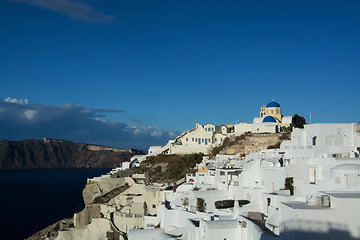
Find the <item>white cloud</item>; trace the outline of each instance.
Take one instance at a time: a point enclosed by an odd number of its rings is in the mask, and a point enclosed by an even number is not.
[[[83,109],[85,110],[81,110],[81,113],[91,113],[92,111],[88,109]]]
[[[161,130],[162,129],[157,128],[155,130],[154,128],[150,134],[151,136],[156,137],[162,136],[163,134]]]
[[[168,132],[168,136],[171,138],[175,138],[177,135],[177,133],[173,131],[169,131],[171,132]]]
[[[103,119],[97,118],[94,119],[97,121],[106,123],[107,121]]]
[[[11,0],[14,2],[24,2],[30,4],[50,10],[56,12],[60,13],[68,17],[79,20],[84,22],[93,23],[106,23],[114,21],[114,17],[112,16],[106,15],[82,3],[77,2],[68,0]]]
[[[37,111],[29,109],[27,111],[26,109],[22,115],[24,117],[28,120],[30,121],[34,120],[37,114]]]
[[[166,143],[172,136],[176,136],[176,132],[170,132],[161,128],[152,126],[131,126],[122,122],[106,120],[106,116],[99,116],[96,112],[124,112],[118,110],[90,109],[78,104],[68,104],[60,106],[54,106],[35,104],[25,104],[26,101],[10,99],[0,101],[0,139],[19,140],[36,138],[40,139],[45,137],[63,139],[81,142],[99,144],[105,144],[110,146],[128,148],[139,148],[146,149],[151,145],[160,145]]]
[[[19,99],[7,97],[4,101],[7,102],[12,103],[16,103],[23,104],[26,105],[24,104],[29,104],[29,100],[27,99]]]

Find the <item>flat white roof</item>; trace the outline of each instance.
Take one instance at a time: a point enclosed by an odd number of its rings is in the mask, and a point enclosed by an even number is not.
[[[238,225],[239,225],[237,220],[217,220],[215,221],[204,221],[208,228],[211,229],[233,229],[238,227]]]
[[[197,191],[192,191],[195,197],[199,198],[200,197],[218,197],[225,196],[225,192],[222,190],[199,190]]]
[[[306,202],[296,201],[291,201],[287,202],[283,202],[283,204],[293,209],[311,210],[329,210],[332,208],[327,208],[319,206],[308,205]]]
[[[342,191],[344,192],[321,192],[332,197],[337,198],[345,198],[360,199],[360,192],[348,192]]]

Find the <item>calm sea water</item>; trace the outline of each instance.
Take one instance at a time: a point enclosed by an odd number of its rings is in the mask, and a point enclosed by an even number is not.
[[[82,197],[82,191],[86,183],[87,178],[98,176],[109,171],[109,169],[44,169],[40,170],[20,170],[0,171],[0,239],[23,239],[32,235],[32,234],[57,221],[64,218],[72,217],[74,212],[83,209],[84,205]]]

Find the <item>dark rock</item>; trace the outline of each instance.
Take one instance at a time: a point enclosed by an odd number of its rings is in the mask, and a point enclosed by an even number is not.
[[[0,141],[0,169],[23,169],[46,168],[113,168],[115,164],[118,167],[120,163],[128,160],[134,155],[146,154],[146,151],[133,149],[121,149],[74,142],[62,140],[50,139],[39,140],[31,139],[33,140],[13,141],[6,140]]]

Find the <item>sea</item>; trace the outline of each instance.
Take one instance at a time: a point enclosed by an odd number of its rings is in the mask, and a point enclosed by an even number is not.
[[[72,217],[75,211],[80,211],[84,208],[84,204],[82,196],[82,191],[86,183],[87,179],[107,173],[111,169],[88,169],[48,169],[26,170],[0,170],[0,240],[10,240],[25,239],[40,230],[62,219]]]

